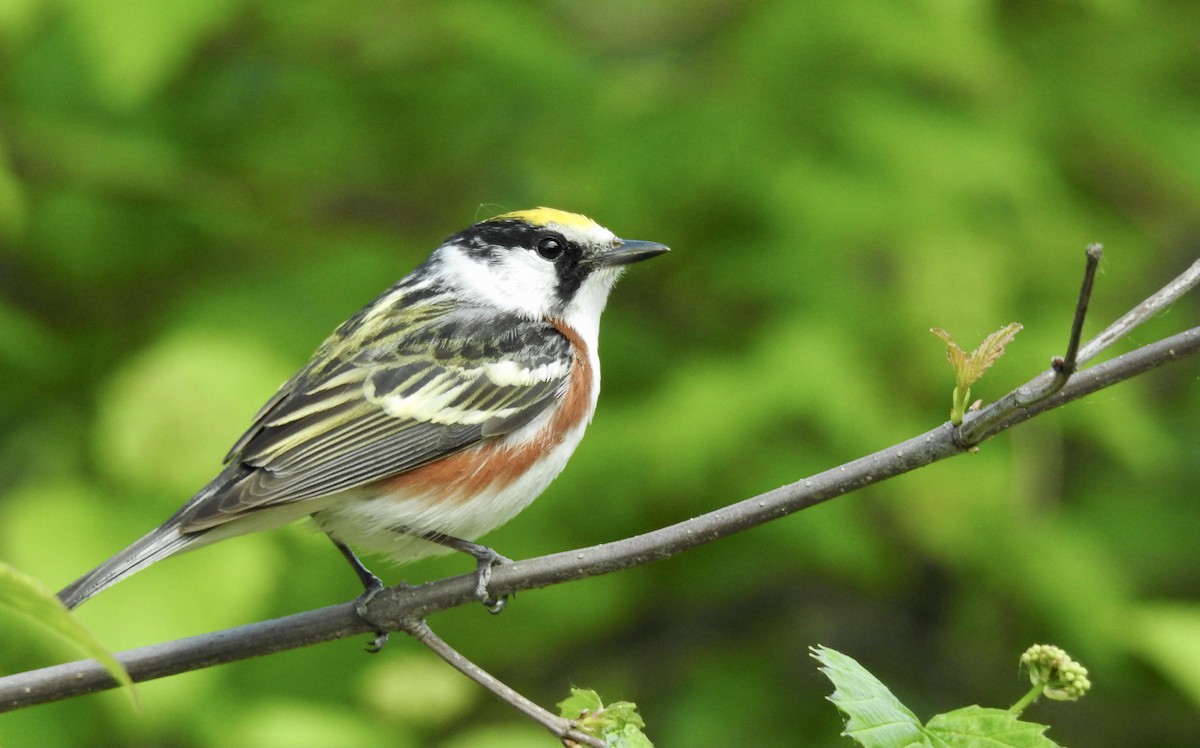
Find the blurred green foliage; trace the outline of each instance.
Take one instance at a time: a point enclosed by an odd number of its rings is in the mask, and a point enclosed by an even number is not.
[[[445,236],[491,213],[543,204],[587,213],[623,236],[668,242],[676,252],[630,273],[615,293],[603,326],[605,390],[594,426],[568,470],[536,505],[486,540],[512,558],[552,552],[654,529],[860,456],[945,421],[951,382],[934,325],[968,344],[1014,319],[1026,328],[974,395],[991,400],[1042,369],[1065,345],[1087,242],[1107,246],[1088,330],[1094,332],[1193,262],[1200,246],[1200,5],[1187,1],[1063,0],[1006,2],[673,0],[659,3],[208,0],[3,0],[0,16],[0,559],[57,588],[160,522],[209,477],[255,410],[339,322],[416,264]],[[1013,660],[1031,641],[1053,640],[1090,664],[1096,689],[1072,708],[1029,710],[1062,745],[1192,745],[1200,732],[1200,542],[1197,365],[1192,361],[1141,378],[1025,425],[963,456],[678,558],[624,573],[521,595],[496,619],[473,607],[437,615],[430,624],[465,653],[547,707],[575,684],[637,703],[657,746],[846,745],[806,647],[820,642],[855,656],[922,714],[968,703],[1003,704],[1020,682]],[[363,655],[359,640],[334,643],[141,685],[141,715],[119,693],[83,698],[0,716],[3,746],[528,746],[551,740],[400,637],[379,657]],[[345,600],[357,593],[355,578],[321,537],[292,529],[232,541],[163,563],[90,601],[78,614],[107,646],[122,649]],[[73,652],[4,617],[0,671],[15,672],[73,657]],[[1198,323],[1200,304],[1192,297],[1137,333],[1127,347]],[[418,581],[467,570],[453,557],[383,573]]]

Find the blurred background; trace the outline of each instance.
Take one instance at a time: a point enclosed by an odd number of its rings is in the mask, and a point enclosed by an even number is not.
[[[486,541],[515,559],[590,545],[654,529],[823,470],[922,432],[947,419],[953,378],[931,326],[946,327],[967,350],[1009,321],[1026,327],[974,394],[991,401],[1043,369],[1065,346],[1087,242],[1103,242],[1106,254],[1087,330],[1094,334],[1200,256],[1200,4],[1178,1],[929,2],[677,0],[659,3],[210,0],[2,0],[0,21],[0,559],[57,589],[159,523],[209,478],[259,406],[337,324],[418,263],[446,235],[502,211],[545,205],[586,213],[622,236],[668,243],[675,252],[631,271],[615,291],[603,327],[604,390],[595,423],[567,471],[536,504]],[[1065,746],[1195,745],[1200,732],[1199,363],[1189,360],[1032,421],[964,455],[685,555],[639,569],[519,595],[498,618],[474,606],[433,616],[431,626],[486,668],[547,707],[578,685],[639,703],[657,746],[850,745],[807,647],[820,643],[848,653],[884,679],[921,717],[969,703],[1006,708],[1027,688],[1016,659],[1032,642],[1058,643],[1090,668],[1095,690],[1079,704],[1038,703],[1027,714]],[[34,746],[426,746],[464,748],[553,745],[553,740],[401,636],[377,657],[362,653],[365,636],[140,685],[141,714],[119,694],[92,696],[0,716],[0,744]],[[110,648],[129,648],[349,600],[358,582],[325,539],[300,527],[230,541],[160,564],[90,601],[78,615]],[[76,653],[13,616],[2,615],[0,673],[74,660]],[[1118,352],[1199,323],[1200,305],[1193,295],[1116,347]],[[373,564],[389,583],[464,573],[471,564],[450,557],[399,569]]]

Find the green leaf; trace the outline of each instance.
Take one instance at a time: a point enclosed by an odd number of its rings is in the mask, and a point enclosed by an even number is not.
[[[618,730],[606,732],[603,736],[607,745],[613,748],[653,748],[653,745],[646,735],[640,729],[631,724],[625,726]]]
[[[1056,744],[1043,735],[1046,726],[1022,721],[1008,711],[972,706],[935,716],[926,726],[921,725],[917,717],[894,696],[887,687],[853,659],[832,649],[819,646],[812,649],[813,657],[823,664],[822,670],[835,685],[835,691],[829,698],[847,717],[845,735],[854,739],[866,748],[907,748],[914,745],[929,748],[1056,748]]]
[[[48,588],[36,579],[20,572],[6,564],[0,562],[0,605],[28,618],[62,637],[99,662],[121,685],[126,686],[132,703],[137,706],[137,695],[130,677],[126,670],[107,649],[100,645],[88,630],[77,621]]]
[[[819,669],[834,683],[835,689],[829,699],[847,716],[846,727],[843,734],[854,739],[867,748],[898,748],[906,746],[932,746],[918,718],[893,695],[887,687],[852,658],[828,647],[819,646],[812,648],[812,656],[824,666]]]
[[[605,707],[597,692],[589,689],[571,688],[571,696],[559,703],[560,716],[573,721],[584,732],[602,739],[613,748],[653,748],[652,744],[641,730],[646,726],[634,703],[619,700]]]
[[[573,720],[578,719],[587,714],[597,712],[603,709],[603,704],[597,692],[590,689],[571,688],[571,696],[557,704],[560,710],[560,716]]]
[[[949,748],[1057,748],[1057,744],[1043,735],[1047,726],[1021,720],[1006,710],[969,706],[933,717],[925,728],[935,745],[943,745]]]

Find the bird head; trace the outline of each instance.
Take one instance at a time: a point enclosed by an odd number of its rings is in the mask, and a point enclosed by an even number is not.
[[[625,266],[669,251],[666,246],[653,242],[625,240],[583,215],[547,208],[509,212],[481,222],[448,238],[429,259],[440,280],[454,288],[461,297],[505,311],[537,319],[561,319],[581,331],[598,327],[598,321],[610,291]]]

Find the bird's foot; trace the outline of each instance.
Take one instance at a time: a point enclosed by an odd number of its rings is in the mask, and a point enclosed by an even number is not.
[[[437,532],[430,532],[419,536],[426,540],[470,555],[477,560],[475,595],[491,613],[496,614],[503,610],[507,601],[507,596],[493,596],[488,589],[493,567],[503,564],[513,563],[512,559],[507,558],[488,546]]]
[[[509,596],[493,596],[488,589],[492,574],[493,567],[503,564],[513,563],[513,561],[488,547],[480,545],[478,549],[479,553],[472,553],[477,560],[475,595],[491,614],[498,614],[504,609]]]
[[[355,601],[355,611],[359,618],[376,629],[374,640],[365,646],[366,651],[373,654],[380,652],[389,640],[390,632],[376,624],[369,612],[368,606],[370,602],[384,587],[381,581],[376,577],[373,582],[366,585],[364,591]]]

